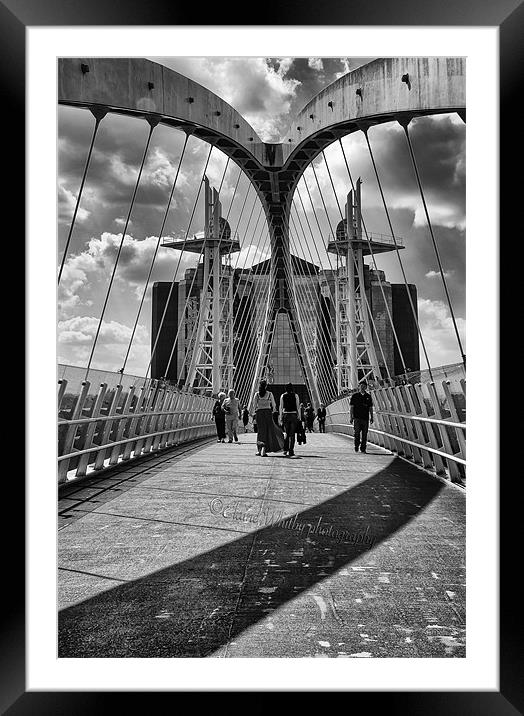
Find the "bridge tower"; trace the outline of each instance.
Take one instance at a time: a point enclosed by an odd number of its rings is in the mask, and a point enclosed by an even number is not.
[[[363,239],[362,232],[361,209],[361,188],[362,182],[360,178],[356,182],[355,188],[348,193],[345,208],[345,218],[338,223],[335,239],[328,242],[328,251],[337,255],[337,269],[335,273],[336,358],[335,367],[338,393],[357,388],[359,381],[382,378],[381,372],[372,335],[370,311],[365,293],[364,256],[396,250],[392,237],[368,235]]]
[[[205,219],[203,236],[195,236],[185,242],[184,250],[203,255],[197,271],[202,270],[202,287],[200,292],[198,316],[195,323],[189,319],[187,327],[186,355],[191,355],[185,389],[205,395],[217,394],[221,390],[233,385],[234,370],[233,359],[233,299],[234,291],[230,254],[241,250],[238,238],[233,239],[228,222],[223,218],[217,190],[211,187],[206,175],[204,182]],[[178,248],[180,240],[162,244],[172,248]]]

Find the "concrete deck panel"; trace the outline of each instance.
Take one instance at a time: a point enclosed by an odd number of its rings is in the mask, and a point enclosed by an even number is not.
[[[465,657],[465,493],[373,445],[367,455],[355,454],[350,439],[330,433],[308,435],[308,444],[298,448],[296,459],[286,459],[280,454],[256,458],[253,433],[240,436],[241,445],[205,443],[178,454],[153,455],[139,465],[125,466],[108,476],[68,486],[59,502],[59,657],[306,657],[327,658],[420,657]]]

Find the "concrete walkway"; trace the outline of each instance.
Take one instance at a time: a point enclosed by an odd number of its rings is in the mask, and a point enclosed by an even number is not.
[[[240,435],[241,445],[208,443],[173,454],[156,455],[141,464],[118,468],[112,475],[67,486],[59,503],[59,657],[465,657],[465,494],[377,447],[368,445],[368,454],[356,454],[348,437],[312,434],[293,460],[279,454],[256,458],[254,434]]]

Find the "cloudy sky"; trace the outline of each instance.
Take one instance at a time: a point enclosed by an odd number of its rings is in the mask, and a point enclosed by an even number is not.
[[[142,120],[109,115],[101,122],[59,289],[59,362],[81,366],[87,363],[120,242],[148,133],[148,124]],[[226,100],[246,118],[264,141],[278,142],[285,136],[292,116],[329,82],[373,58],[151,58],[194,79]],[[118,370],[123,363],[138,311],[184,141],[183,133],[160,125],[154,130],[92,364],[95,369]],[[393,123],[370,129],[369,135],[382,180],[395,233],[405,241],[402,256],[408,280],[418,286],[419,320],[433,367],[461,360],[402,129]],[[415,120],[411,126],[412,138],[458,324],[465,339],[465,125],[455,114]],[[93,116],[86,110],[60,106],[58,114],[58,263],[61,261],[94,124]],[[244,176],[237,182],[240,170],[231,161],[226,170],[226,158],[213,150],[206,173],[217,188],[222,180],[221,199],[224,213],[242,241],[243,251],[232,259],[237,266],[248,265],[266,254],[266,236],[262,222],[256,223],[260,208]],[[163,237],[185,237],[210,146],[191,137],[185,151]],[[195,263],[195,257],[161,247],[158,252],[125,371],[143,376],[150,358],[151,284],[155,281],[170,281]],[[329,215],[328,221],[311,169],[305,175],[315,209],[302,182],[299,188],[314,235],[300,253],[307,259],[319,255],[325,267],[330,268],[323,244],[340,217],[325,165],[320,157],[314,164]],[[363,215],[369,232],[390,233],[363,136],[359,132],[343,139],[353,176],[362,176]],[[339,203],[343,205],[350,184],[338,142],[326,150],[326,158],[335,183]],[[393,253],[377,257],[377,263],[391,282],[403,281],[397,258]],[[189,231],[190,236],[202,229],[203,207],[199,200]],[[307,226],[298,198],[297,211]],[[315,226],[319,219],[322,235]]]

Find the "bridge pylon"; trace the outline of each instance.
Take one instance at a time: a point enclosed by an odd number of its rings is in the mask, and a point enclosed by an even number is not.
[[[335,369],[338,393],[357,388],[360,380],[379,380],[382,376],[372,335],[370,310],[365,294],[364,255],[396,250],[394,244],[386,237],[375,238],[370,235],[363,239],[362,232],[361,209],[361,188],[362,182],[360,178],[356,182],[355,188],[348,193],[345,208],[345,218],[339,222],[334,240],[328,242],[328,251],[337,255],[337,269],[335,273],[336,356]]]
[[[202,254],[201,264],[203,273],[202,287],[200,294],[198,315],[195,326],[193,321],[188,321],[187,354],[190,358],[185,389],[204,395],[215,395],[221,390],[232,386],[234,377],[233,350],[234,338],[233,329],[234,311],[233,313],[234,279],[230,258],[230,254],[241,250],[239,241],[231,236],[231,230],[228,223],[222,216],[222,209],[217,190],[211,187],[206,175],[204,181],[205,220],[203,236],[195,236],[185,242],[184,250]],[[176,249],[179,242],[172,242],[165,245]]]

